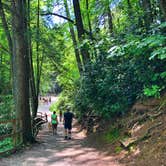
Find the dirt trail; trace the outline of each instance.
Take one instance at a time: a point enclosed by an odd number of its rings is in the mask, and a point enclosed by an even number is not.
[[[73,128],[72,140],[64,140],[63,129],[63,125],[61,122],[58,126],[58,134],[53,136],[51,130],[50,132],[46,124],[45,127],[44,125],[42,132],[41,130],[38,136],[38,140],[42,143],[36,144],[32,147],[28,149],[19,152],[1,160],[0,162],[0,166],[122,166],[122,165],[118,163],[116,157],[112,156],[108,156],[103,152],[98,151],[94,148],[87,147],[84,142],[85,138],[85,137],[82,133],[78,132],[76,128]]]

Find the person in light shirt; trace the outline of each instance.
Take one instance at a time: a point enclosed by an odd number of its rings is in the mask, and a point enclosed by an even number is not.
[[[51,121],[53,134],[54,136],[57,132],[57,128],[58,122],[57,116],[55,110],[51,116]]]

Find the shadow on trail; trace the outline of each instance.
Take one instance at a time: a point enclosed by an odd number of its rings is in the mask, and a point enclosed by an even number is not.
[[[2,159],[1,163],[0,164],[2,166],[122,166],[122,165],[118,163],[117,158],[113,156],[109,156],[103,151],[98,150],[94,147],[90,146],[86,143],[84,135],[79,132],[78,131],[75,127],[73,129],[72,140],[64,140],[64,132],[63,125],[61,122],[58,126],[58,130],[57,132],[58,134],[53,136],[51,131],[48,129],[48,125],[47,124],[43,126],[43,128],[39,133],[37,140],[40,142],[35,144],[31,147],[20,151],[15,154],[14,154],[9,157]]]
[[[75,139],[69,140],[64,140],[63,130],[63,126],[61,123],[58,128],[58,134],[53,136],[51,131],[49,131],[46,127],[39,133],[38,138],[39,143],[36,144],[32,147],[22,152],[18,152],[18,153],[13,155],[10,157],[3,159],[1,165],[4,166],[120,166],[115,157],[111,156],[108,156],[104,153],[95,149],[96,148],[88,147],[84,142],[84,138],[79,132],[78,134],[76,129],[74,127],[73,138]]]

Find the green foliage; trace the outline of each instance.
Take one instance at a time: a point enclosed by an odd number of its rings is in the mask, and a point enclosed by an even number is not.
[[[115,152],[118,153],[119,153],[124,149],[122,147],[118,146],[115,148]]]
[[[74,102],[74,98],[73,94],[74,90],[72,91],[63,91],[60,95],[57,102],[52,105],[51,106],[50,108],[52,112],[54,110],[58,112],[61,110],[63,112],[67,111],[66,110],[66,108],[70,108],[71,112],[72,111],[74,107],[74,103],[72,102]]]
[[[120,133],[119,129],[115,128],[112,129],[105,134],[104,137],[105,140],[110,143],[114,143],[114,142],[119,140],[120,138]]]
[[[3,96],[1,94],[0,99],[0,122],[3,121],[9,120],[15,117],[15,114],[13,106],[14,106],[12,97],[11,95],[7,95]],[[12,140],[12,138],[7,138],[5,139],[0,141],[0,152],[4,152],[4,151],[12,149],[13,145]],[[13,129],[12,123],[4,123],[0,124],[0,133],[1,137],[3,135],[11,134],[12,133],[12,129]]]
[[[8,138],[4,139],[4,140],[0,142],[0,152],[4,152],[13,148],[13,143],[12,138]]]
[[[44,94],[53,92],[54,86],[58,83],[63,91],[58,102],[50,106],[51,111],[65,110],[68,105],[76,111],[80,119],[85,115],[97,115],[104,118],[108,118],[125,114],[136,100],[144,96],[150,97],[154,96],[159,97],[161,92],[165,91],[166,87],[166,33],[165,35],[166,22],[162,23],[163,19],[159,6],[159,2],[150,1],[152,10],[147,9],[149,12],[144,9],[143,3],[140,3],[136,0],[125,1],[103,0],[99,1],[91,0],[88,5],[88,9],[86,8],[85,1],[80,1],[81,11],[83,18],[83,22],[86,33],[83,37],[85,39],[80,42],[76,36],[77,46],[82,62],[80,47],[88,50],[91,58],[89,64],[87,62],[86,70],[80,76],[78,69],[74,53],[74,49],[69,30],[68,22],[64,22],[58,23],[54,16],[40,16],[39,37],[37,35],[36,19],[37,1],[32,0],[30,11],[30,20],[32,48],[34,72],[35,78],[37,77],[37,67],[36,56],[37,58],[36,42],[39,41],[39,60],[41,69],[40,88],[40,92]],[[1,27],[0,29],[0,113],[0,119],[9,119],[14,116],[13,103],[13,98],[7,94],[11,94],[11,74],[10,57],[4,48],[8,49],[8,45],[4,31]],[[66,15],[63,5],[63,1],[46,0],[40,3],[40,14],[44,11],[54,12],[57,7],[61,15]],[[153,21],[146,27],[146,18],[151,12],[153,16]],[[108,13],[112,15],[113,30],[110,33],[109,25],[110,25]],[[69,7],[71,18],[74,19],[73,6],[69,3]],[[0,126],[2,133],[11,129],[7,126]],[[10,24],[10,14],[8,10],[4,10],[9,22]],[[108,136],[110,140],[114,139],[110,135],[118,135],[116,130]],[[88,34],[92,28],[92,37]],[[89,20],[86,14],[89,13]]]
[[[59,112],[61,110],[63,112],[67,110],[65,109],[69,106],[71,106],[71,102],[70,104],[71,100],[69,100],[67,95],[65,95],[67,94],[63,92],[59,95],[58,100],[58,101],[54,103],[50,106],[50,111],[53,112],[54,111]]]
[[[56,103],[55,103],[51,104],[51,106],[49,107],[49,111],[54,112],[52,111],[57,111],[57,108]]]
[[[0,99],[0,114],[1,112],[0,116],[0,120],[4,119],[2,120],[4,120],[13,118],[15,115],[14,107],[13,98],[11,95],[7,95],[3,96],[5,95],[2,96],[1,94]]]
[[[156,97],[159,97],[160,95],[160,91],[161,91],[160,87],[156,85],[153,85],[149,88],[144,88],[144,94],[149,97],[154,97],[152,96]]]
[[[128,35],[125,36],[126,41],[123,44],[119,43],[116,45],[117,41],[112,39],[111,48],[108,48],[107,40],[98,42],[96,48],[100,49],[100,53],[97,60],[89,67],[89,71],[84,74],[80,83],[79,88],[76,93],[75,104],[79,117],[89,113],[96,114],[105,118],[108,118],[112,116],[118,116],[125,113],[135,101],[145,95],[149,97],[153,96],[157,97],[160,96],[160,92],[164,91],[166,87],[166,83],[165,72],[166,70],[165,59],[160,57],[165,57],[165,43],[166,39],[164,35],[159,33],[145,36],[147,37]],[[157,50],[161,50],[156,55],[152,57]],[[104,51],[105,50],[109,50],[108,52]],[[99,44],[102,42],[102,45]],[[103,51],[102,47],[104,47]]]
[[[8,124],[10,123],[6,124],[0,124],[0,135],[2,135],[11,134],[12,132],[12,124]]]

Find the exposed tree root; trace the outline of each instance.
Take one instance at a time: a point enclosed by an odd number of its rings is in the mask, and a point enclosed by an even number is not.
[[[148,129],[147,130],[145,134],[143,136],[139,137],[128,138],[124,140],[120,140],[120,144],[121,144],[123,148],[128,150],[131,146],[137,144],[142,141],[152,136],[152,135],[151,131],[156,128],[162,125],[164,123],[160,122],[154,125]]]

